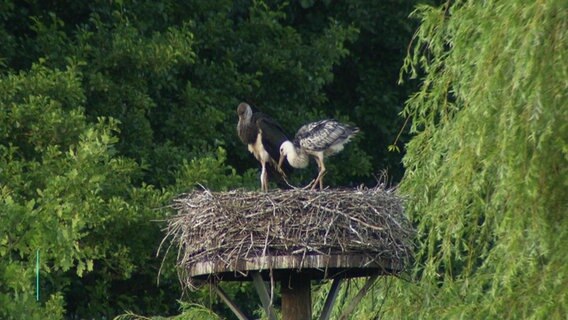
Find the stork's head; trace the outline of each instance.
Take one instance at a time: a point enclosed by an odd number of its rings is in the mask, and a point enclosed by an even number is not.
[[[280,153],[279,162],[278,164],[281,169],[284,159],[288,157],[289,162],[292,162],[290,161],[290,157],[297,153],[294,146],[292,142],[290,141],[286,141],[281,144],[280,149]]]
[[[239,118],[239,120],[248,120],[251,118],[252,114],[252,109],[249,104],[243,102],[239,104],[237,110],[237,114]]]
[[[284,159],[287,159],[290,165],[295,168],[304,168],[308,166],[309,162],[309,158],[307,153],[297,146],[292,143],[291,141],[287,140],[281,144],[280,148],[280,152],[279,165],[281,167],[283,163]]]

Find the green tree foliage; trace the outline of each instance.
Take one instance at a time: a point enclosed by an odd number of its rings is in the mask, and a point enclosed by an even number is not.
[[[148,187],[132,188],[131,179],[139,169],[133,161],[114,156],[115,150],[117,124],[114,120],[101,118],[95,123],[87,123],[82,109],[85,99],[81,86],[81,75],[73,65],[64,71],[52,70],[35,64],[31,70],[0,79],[0,107],[2,118],[0,154],[1,209],[0,214],[2,218],[0,255],[3,262],[0,266],[2,282],[0,286],[0,313],[4,319],[16,314],[28,318],[46,318],[44,312],[51,315],[54,307],[61,314],[61,292],[73,282],[70,272],[79,277],[94,270],[94,264],[100,264],[102,269],[108,268],[118,275],[131,274],[134,264],[128,250],[129,242],[121,240],[121,229],[128,226],[120,221],[127,220],[134,225],[141,223],[151,210],[152,197],[145,197],[143,207],[135,194],[152,191]],[[34,292],[33,281],[36,249],[41,253],[41,276],[47,303],[47,307],[42,310],[29,293]]]
[[[135,185],[143,171],[135,161],[119,155],[116,148],[119,123],[115,120],[100,118],[94,123],[88,122],[83,111],[85,96],[82,87],[82,75],[74,65],[62,71],[48,68],[42,65],[34,65],[30,71],[0,78],[0,91],[5,93],[0,99],[0,112],[2,124],[0,131],[0,217],[3,222],[0,226],[0,279],[0,318],[23,317],[27,319],[60,318],[63,314],[72,315],[111,316],[127,309],[146,312],[167,313],[177,310],[176,300],[180,295],[174,269],[168,272],[162,277],[163,288],[155,287],[161,260],[155,258],[156,249],[162,236],[159,226],[154,219],[162,219],[166,212],[158,209],[174,195],[171,191],[186,190],[197,183],[209,184],[218,189],[246,185],[233,169],[224,164],[226,153],[220,148],[216,157],[208,156],[186,163],[178,175],[178,184],[169,191],[159,190],[145,184]],[[40,250],[40,303],[35,301],[35,268],[36,250]]]
[[[409,143],[404,162],[407,170],[400,191],[408,196],[408,211],[417,226],[416,266],[412,273],[412,281],[395,281],[383,308],[384,314],[394,318],[471,319],[563,319],[568,313],[568,255],[565,247],[568,242],[568,222],[566,214],[566,192],[568,184],[568,59],[568,13],[566,2],[553,0],[533,3],[512,1],[467,1],[449,2],[440,7],[419,6],[414,15],[422,20],[404,70],[414,76],[424,74],[421,87],[408,101],[404,114],[412,117],[412,129],[416,135]],[[383,285],[374,299],[369,299],[366,305],[379,304],[389,285]],[[371,318],[372,311],[361,316]]]
[[[388,3],[377,5],[375,1],[351,0],[335,4],[325,1],[282,2],[278,1],[39,1],[0,0],[0,219],[0,318],[110,318],[129,309],[133,314],[172,314],[178,312],[179,286],[170,255],[166,259],[158,287],[156,283],[162,257],[154,257],[162,236],[160,221],[170,213],[164,208],[174,195],[202,185],[210,189],[258,188],[258,165],[235,135],[236,105],[243,100],[251,102],[281,122],[291,135],[304,123],[328,117],[355,122],[364,132],[327,166],[330,173],[325,181],[333,186],[373,181],[372,174],[385,167],[396,168],[399,155],[386,156],[385,149],[401,126],[392,116],[400,111],[405,90],[392,88],[413,23],[405,19],[411,4]],[[213,308],[224,316],[228,311],[206,292],[197,292],[184,298]],[[257,306],[246,286],[227,286],[226,291],[243,299],[246,311],[252,314]],[[34,285],[35,251],[41,251],[41,301],[36,302]],[[295,183],[305,183],[315,175],[315,168],[296,173]],[[200,308],[187,307],[183,314],[191,315]],[[383,38],[376,33],[384,33],[395,28],[397,32]]]

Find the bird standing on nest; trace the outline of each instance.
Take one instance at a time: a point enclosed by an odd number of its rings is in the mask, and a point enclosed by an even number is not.
[[[249,150],[261,164],[261,187],[262,191],[268,191],[268,180],[267,163],[273,166],[281,175],[286,176],[281,165],[277,165],[276,160],[279,156],[279,148],[282,143],[288,139],[281,126],[267,115],[261,112],[254,112],[250,105],[246,103],[239,103],[237,110],[238,117],[237,132],[240,140],[247,145]]]
[[[309,162],[309,156],[314,156],[319,169],[318,175],[307,187],[311,185],[313,190],[319,182],[320,190],[323,189],[323,177],[326,173],[326,169],[324,163],[324,158],[338,153],[343,150],[345,144],[349,142],[354,135],[359,132],[358,128],[350,125],[341,123],[334,120],[323,120],[303,125],[296,134],[293,142],[288,140],[282,143],[280,147],[279,167],[286,158],[291,166],[297,168],[306,168]]]

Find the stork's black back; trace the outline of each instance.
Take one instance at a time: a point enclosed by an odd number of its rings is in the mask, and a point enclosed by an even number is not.
[[[284,130],[279,123],[267,115],[261,112],[255,112],[253,114],[251,122],[256,123],[257,128],[262,131],[262,142],[265,149],[276,163],[278,162],[280,155],[280,147],[283,142],[289,140]],[[287,175],[291,173],[293,169],[292,168],[287,161],[285,161],[282,168]],[[281,176],[275,170],[271,172],[272,176]]]
[[[261,112],[253,113],[252,122],[255,123],[257,128],[262,131],[262,142],[264,147],[273,159],[277,162],[280,156],[279,152],[280,146],[284,141],[288,140],[283,128],[274,120],[267,115]]]

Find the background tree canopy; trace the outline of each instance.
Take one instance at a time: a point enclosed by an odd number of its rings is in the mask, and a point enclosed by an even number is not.
[[[413,27],[408,17],[413,4],[346,1],[337,4],[326,1],[306,1],[287,3],[276,1],[5,1],[0,1],[0,125],[0,219],[0,318],[111,318],[128,310],[143,314],[179,314],[179,285],[171,263],[164,268],[159,287],[156,283],[161,257],[154,257],[162,235],[158,221],[170,213],[163,208],[175,194],[194,188],[198,183],[215,190],[258,187],[258,165],[235,135],[237,103],[247,100],[278,120],[292,134],[305,122],[331,117],[358,124],[364,132],[328,165],[330,186],[375,183],[373,174],[388,168],[394,180],[402,177],[401,154],[387,152],[386,146],[395,140],[403,121],[397,117],[410,88],[395,84]],[[226,288],[232,294],[237,294],[251,313],[257,309],[256,299],[246,287],[235,286]],[[35,262],[37,249],[41,255],[41,300],[35,301]],[[296,173],[293,181],[298,184],[306,183],[316,172],[314,168]],[[211,305],[208,291],[187,296],[186,300]],[[224,310],[215,303],[211,306],[223,315]]]
[[[384,279],[364,301],[356,317],[366,320],[382,314],[390,318],[547,318],[567,314],[567,253],[561,244],[568,243],[566,213],[568,114],[567,5],[559,0],[530,4],[515,0],[499,2],[449,2],[441,6],[417,5],[417,1],[237,1],[26,1],[0,0],[0,263],[0,318],[53,319],[111,318],[128,310],[140,314],[167,316],[180,313],[180,292],[173,264],[166,259],[159,286],[156,282],[162,257],[154,257],[162,236],[160,220],[170,214],[164,207],[177,194],[201,184],[216,191],[237,188],[259,189],[257,164],[235,135],[237,103],[247,100],[278,120],[292,134],[305,122],[332,117],[359,125],[363,133],[328,164],[330,186],[374,185],[376,173],[386,168],[395,183],[403,177],[400,191],[408,198],[408,212],[419,230],[416,263],[404,280]],[[186,295],[181,304],[184,315],[215,319],[215,314],[192,303],[202,304],[226,317],[229,313],[206,290]],[[233,285],[226,288],[250,314],[258,310],[256,298],[247,286]],[[400,152],[387,152],[408,117],[413,137],[403,130],[397,146],[407,151],[402,168]],[[35,301],[35,251],[40,250],[41,300]],[[294,182],[302,185],[316,174],[313,168],[295,173]],[[344,291],[339,301],[346,301],[352,292]],[[402,66],[404,83],[396,84]]]

